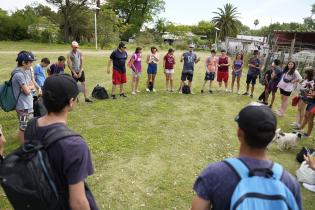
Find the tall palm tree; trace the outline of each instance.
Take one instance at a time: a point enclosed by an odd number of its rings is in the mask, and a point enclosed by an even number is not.
[[[218,16],[213,17],[212,21],[215,23],[216,27],[220,28],[219,37],[220,39],[224,38],[227,36],[235,36],[238,34],[241,23],[238,19],[240,17],[237,15],[241,14],[237,11],[237,7],[234,7],[232,4],[228,3],[223,6],[223,10],[222,8],[218,8],[219,12],[212,12]]]

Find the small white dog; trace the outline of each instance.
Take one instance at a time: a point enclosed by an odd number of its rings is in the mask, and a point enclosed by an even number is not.
[[[302,135],[303,134],[295,132],[289,133],[283,133],[279,127],[276,131],[274,139],[273,138],[272,142],[276,142],[279,150],[288,149],[296,146],[298,140],[301,139]]]

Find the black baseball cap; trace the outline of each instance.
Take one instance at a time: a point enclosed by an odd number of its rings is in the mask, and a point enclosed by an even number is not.
[[[242,109],[236,117],[235,120],[238,124],[238,125],[246,134],[250,134],[269,133],[275,132],[277,125],[277,119],[270,108],[268,106],[255,102],[253,102],[248,105]]]
[[[68,102],[71,98],[75,98],[78,96],[79,92],[78,86],[75,80],[70,76],[66,74],[55,74],[57,75],[52,75],[47,78],[44,83],[43,92],[44,96],[46,92],[49,92],[50,97],[53,98],[56,102],[60,101],[61,102]]]
[[[125,43],[121,42],[120,41],[118,48],[126,48]]]

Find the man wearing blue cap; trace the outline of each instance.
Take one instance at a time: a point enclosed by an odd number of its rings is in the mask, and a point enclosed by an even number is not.
[[[32,63],[35,59],[31,53],[26,51],[21,51],[18,55],[16,60],[17,62],[17,67],[11,72],[12,78],[12,82],[13,92],[17,102],[16,106],[16,110],[19,122],[19,128],[18,137],[22,145],[24,142],[24,132],[28,122],[33,116],[33,97],[32,93],[35,89],[35,85],[32,81],[32,77],[30,69],[31,69]]]
[[[284,170],[281,165],[272,162],[267,156],[267,145],[271,142],[274,137],[277,124],[277,119],[269,107],[258,103],[251,103],[240,111],[235,120],[238,124],[237,135],[240,144],[239,157],[235,158],[231,158],[218,162],[209,164],[207,168],[199,175],[193,187],[197,195],[194,199],[192,205],[192,210],[207,210],[211,209],[216,210],[243,209],[271,209],[269,206],[282,201],[281,205],[290,208],[272,208],[275,209],[302,209],[300,187],[296,179],[288,172]],[[243,185],[243,192],[249,189],[255,191],[239,197],[235,196],[235,192],[240,192],[239,188],[241,181],[245,182],[245,178],[247,182],[252,176],[257,180],[261,180],[262,188],[255,185]],[[244,205],[251,203],[252,205],[265,204],[264,208],[252,208]],[[256,192],[266,186],[268,194],[261,195]],[[275,191],[286,192],[285,196],[280,199],[278,194],[274,195]],[[267,185],[275,180],[277,185]],[[235,167],[235,162],[241,167]],[[243,202],[243,208],[238,208]],[[234,200],[238,201],[233,205]],[[254,198],[256,202],[251,202]],[[277,170],[274,169],[276,164]]]

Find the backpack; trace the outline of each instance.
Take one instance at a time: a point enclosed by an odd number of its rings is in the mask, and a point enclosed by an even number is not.
[[[95,86],[92,92],[92,97],[96,98],[97,99],[108,99],[109,97],[109,96],[105,88],[101,86],[100,87],[98,83],[97,86]]]
[[[44,116],[47,112],[47,111],[44,105],[41,97],[33,96],[33,103],[34,117],[39,117]]]
[[[237,173],[240,178],[240,180],[235,189],[232,196],[231,201],[230,209],[233,210],[264,209],[265,210],[282,210],[286,209],[294,210],[298,210],[299,208],[296,202],[295,198],[292,193],[282,181],[280,180],[282,176],[283,172],[283,167],[277,163],[273,163],[272,168],[265,168],[249,169],[240,159],[236,158],[230,158],[223,161],[228,165]],[[264,176],[258,176],[257,173],[264,174]]]
[[[13,111],[16,107],[17,102],[19,97],[21,93],[19,94],[17,99],[15,98],[13,90],[12,79],[14,75],[13,73],[9,81],[5,81],[4,84],[0,85],[0,107],[6,112]]]
[[[62,126],[52,129],[45,134],[43,141],[38,140],[36,135],[37,125],[36,127],[37,117],[29,121],[25,134],[25,143],[0,161],[0,183],[8,199],[15,210],[26,210],[30,209],[35,210],[58,210],[69,209],[67,196],[58,191],[56,185],[56,179],[50,164],[48,155],[46,149],[54,143],[72,136],[79,136],[65,126]]]
[[[191,91],[189,86],[185,84],[182,88],[182,93],[185,94],[191,94]]]
[[[128,68],[131,68],[131,70],[133,66],[131,65],[133,65],[132,60],[133,56],[134,58],[135,56],[134,61],[137,60],[137,54],[135,53],[133,54],[132,55],[129,60],[127,64]]]

